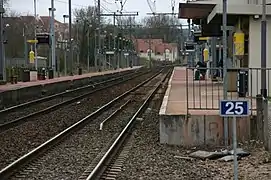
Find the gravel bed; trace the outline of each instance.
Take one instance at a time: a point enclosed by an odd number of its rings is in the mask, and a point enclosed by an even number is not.
[[[123,171],[118,175],[117,180],[124,180],[131,179],[146,180],[144,179],[152,180],[163,179],[176,180],[174,179],[183,180],[229,180],[233,178],[233,162],[229,162],[225,163],[216,161],[187,160],[177,157],[187,157],[189,153],[194,152],[196,148],[188,149],[178,146],[173,146],[160,144],[159,139],[159,112],[161,101],[157,99],[150,104],[149,112],[144,114],[143,119],[137,126],[136,130],[133,132],[132,139],[134,143],[131,149],[123,167]],[[259,146],[255,147],[239,145],[245,149],[249,149],[249,152],[252,152],[252,155],[239,161],[239,179],[258,180],[271,180],[271,154],[262,150]]]
[[[88,88],[83,90],[72,92],[68,94],[61,97],[57,97],[51,100],[37,104],[28,106],[23,108],[21,108],[16,111],[8,113],[5,113],[1,115],[0,124],[3,124],[9,121],[15,120],[16,119],[30,114],[41,110],[46,108],[57,104],[83,94],[83,93],[87,93],[89,91],[94,89],[91,87]],[[97,87],[101,87],[100,85]]]
[[[11,121],[16,119],[27,115],[41,110],[53,105],[57,104],[66,100],[71,99],[68,97],[59,98],[56,98],[49,101],[44,102],[33,106],[29,106],[18,110],[19,111],[16,111],[2,115],[0,115],[1,116],[0,125]]]
[[[0,134],[1,144],[0,153],[1,151],[0,165],[0,169],[6,166],[10,163],[31,150],[55,135],[68,127],[92,112],[98,108],[102,105],[108,102],[121,94],[132,87],[138,84],[152,75],[153,74],[147,74],[121,85],[115,86],[109,89],[100,91],[94,94],[88,98],[82,99],[80,102],[74,103],[50,113],[38,117],[34,117],[32,121],[29,121],[18,126],[1,133]]]
[[[37,161],[38,166],[35,166],[36,170],[33,171],[27,175],[26,179],[78,179],[87,168],[91,164],[93,159],[111,142],[123,128],[142,103],[142,99],[140,102],[136,101],[132,102],[122,111],[113,119],[112,119],[105,124],[102,131],[99,130],[99,124],[107,117],[117,109],[125,102],[129,99],[127,97],[126,99],[114,106],[80,130],[78,131],[68,138],[60,145],[49,152],[39,159]],[[141,100],[142,98],[140,95],[139,97]]]

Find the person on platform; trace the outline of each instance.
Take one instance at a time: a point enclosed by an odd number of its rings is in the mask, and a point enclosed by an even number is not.
[[[205,77],[207,70],[207,64],[204,62],[198,61],[196,65],[197,71],[198,69],[201,75],[202,75],[203,79],[205,79]]]

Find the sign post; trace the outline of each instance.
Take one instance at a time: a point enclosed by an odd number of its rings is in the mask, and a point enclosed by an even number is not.
[[[232,117],[233,119],[232,123],[233,129],[233,142],[234,160],[234,180],[238,180],[238,170],[237,151],[236,153],[237,145],[236,124],[236,118],[239,117],[244,117],[249,115],[249,112],[248,101],[244,100],[221,100],[220,103],[220,116],[225,117]]]

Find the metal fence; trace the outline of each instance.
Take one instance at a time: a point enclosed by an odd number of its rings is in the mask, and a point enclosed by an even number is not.
[[[219,104],[220,100],[224,99],[223,76],[223,68],[191,68],[186,68],[186,83],[187,110],[206,110],[219,110]],[[256,95],[260,94],[261,84],[261,68],[232,68],[227,70],[227,99],[232,99],[236,100],[240,99],[249,101],[251,113],[256,110]],[[270,87],[271,83],[271,68],[266,68],[266,78],[267,96],[270,97],[271,95]],[[210,78],[215,74],[216,78]]]

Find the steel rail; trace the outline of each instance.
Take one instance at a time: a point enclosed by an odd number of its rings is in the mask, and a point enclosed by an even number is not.
[[[68,90],[55,94],[41,98],[34,100],[23,103],[13,106],[0,110],[0,114],[3,114],[13,112],[21,108],[23,108],[31,105],[32,106],[36,104],[52,100],[53,99],[59,97],[82,90],[95,86],[103,84],[117,80],[123,78],[123,76],[118,76],[120,77],[116,77],[108,79],[104,81],[92,84],[87,85],[82,87],[79,87],[74,89]],[[137,72],[136,70],[135,72],[129,73],[125,73],[124,76],[127,76],[132,74],[136,74]],[[88,78],[91,79],[91,78],[92,77]],[[94,75],[93,77],[95,77]]]
[[[155,94],[159,88],[166,79],[168,75],[169,75],[171,71],[168,71],[168,72],[164,77],[158,84],[151,92],[143,103],[124,128],[119,135],[105,154],[101,159],[95,168],[93,169],[91,173],[86,179],[87,180],[99,179],[100,177],[106,169],[105,167],[109,164],[110,161],[116,153],[121,146],[121,145],[125,140],[129,133],[128,133],[137,117],[143,113],[147,107],[152,98]]]
[[[146,72],[145,72],[137,76],[133,76],[126,79],[122,78],[124,77],[119,78],[123,80],[122,81],[107,85],[100,88],[94,89],[93,90],[89,92],[73,98],[59,103],[48,107],[44,109],[40,110],[36,112],[31,113],[25,116],[20,117],[16,119],[5,123],[0,125],[0,132],[6,131],[7,130],[22,123],[26,122],[30,120],[29,118],[30,118],[46,113],[54,111],[64,106],[75,102],[79,100],[80,99],[82,99],[87,96],[94,93],[108,88],[122,83],[135,78],[141,76],[150,72],[150,71]]]
[[[94,112],[90,114],[66,129],[50,139],[39,146],[28,153],[24,155],[7,166],[0,171],[0,179],[6,179],[12,175],[16,170],[25,164],[31,161],[31,160],[44,152],[49,149],[62,140],[62,139],[78,129],[78,128],[83,126],[90,118],[94,118],[96,117],[113,105],[121,99],[125,97],[130,93],[138,89],[161,73],[164,70],[160,71],[141,83],[117,97],[100,108]]]

